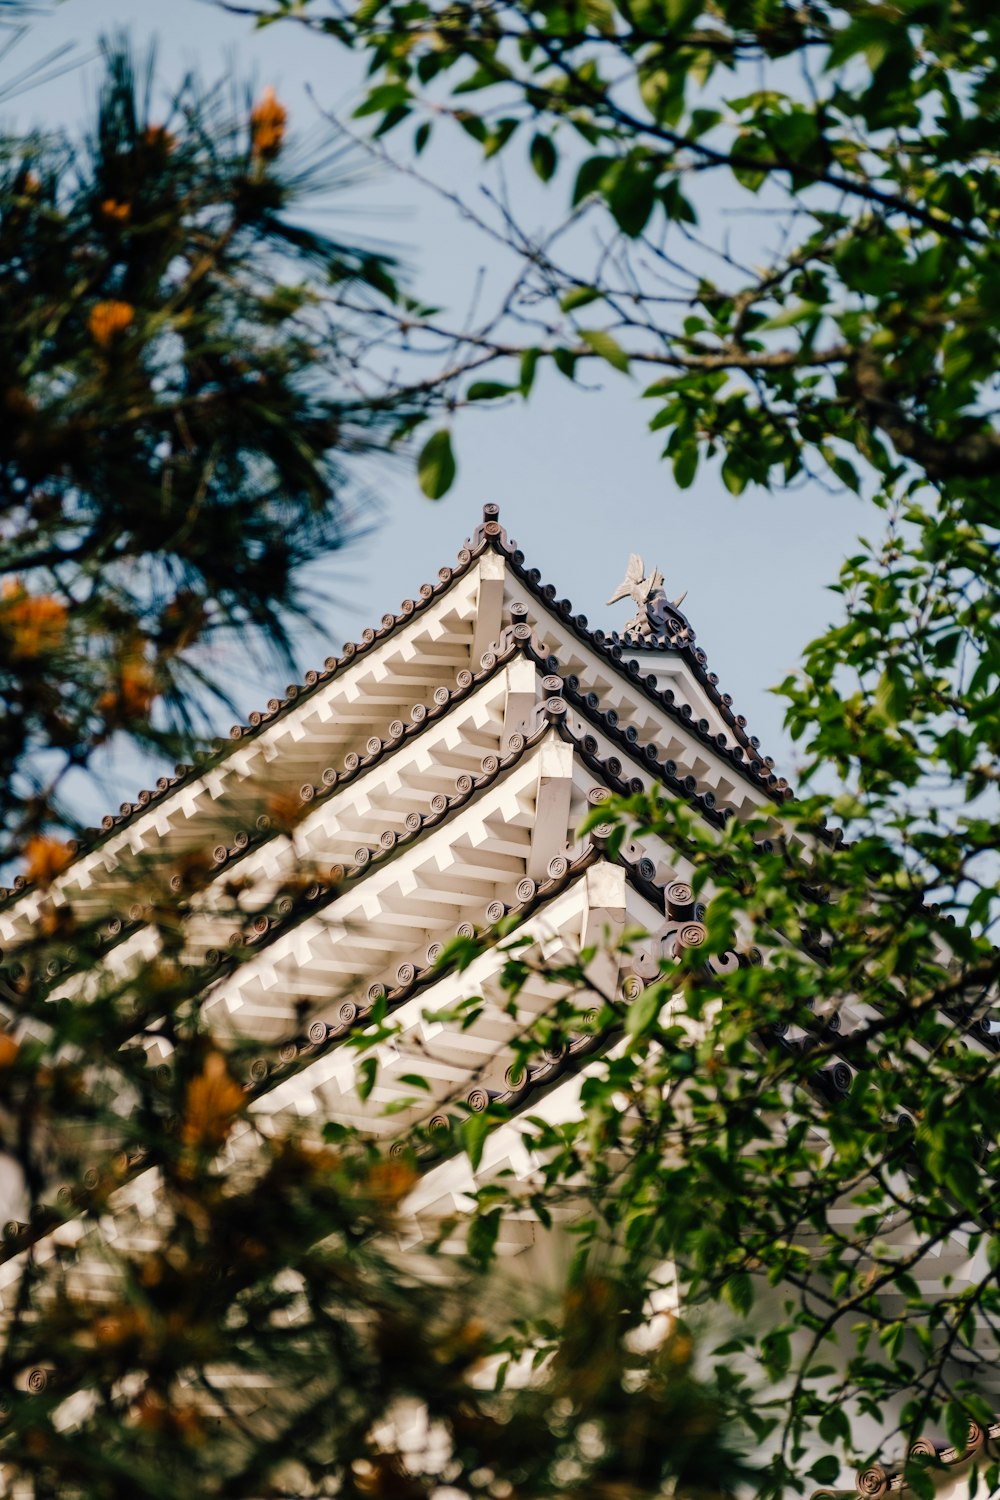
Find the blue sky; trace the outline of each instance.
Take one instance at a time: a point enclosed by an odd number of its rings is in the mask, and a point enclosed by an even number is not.
[[[541,376],[529,404],[461,413],[455,433],[460,477],[447,498],[434,504],[421,496],[411,467],[371,465],[363,476],[379,498],[380,522],[368,540],[331,560],[316,575],[322,629],[299,643],[302,671],[391,609],[450,561],[489,500],[501,505],[501,518],[535,567],[596,624],[611,628],[625,622],[629,605],[603,608],[633,550],[661,568],[672,595],[687,589],[686,610],[715,671],[783,772],[794,774],[794,752],[781,731],[781,704],[766,690],[794,666],[802,646],[839,612],[839,601],[826,590],[859,531],[879,525],[862,501],[808,487],[773,494],[751,489],[736,501],[704,467],[691,490],[680,492],[659,456],[663,441],[647,431],[640,384],[610,372],[585,392],[552,375]],[[61,44],[73,41],[79,66],[56,81],[33,88],[0,106],[4,124],[74,124],[86,117],[96,91],[98,35],[125,25],[139,42],[156,37],[164,89],[192,64],[207,81],[226,74],[275,87],[290,110],[293,127],[307,133],[321,129],[320,107],[347,116],[361,94],[358,60],[291,25],[254,32],[246,20],[226,16],[206,0],[64,0],[38,19],[5,65],[6,76]],[[406,256],[419,295],[460,313],[481,269],[489,279],[505,275],[501,257],[437,198],[384,170],[346,205],[336,204],[337,229],[390,242]],[[454,133],[429,153],[428,170],[441,181],[475,193],[480,169],[477,148]],[[234,690],[246,710],[285,686],[253,673]],[[548,202],[524,170],[527,211],[543,215]]]

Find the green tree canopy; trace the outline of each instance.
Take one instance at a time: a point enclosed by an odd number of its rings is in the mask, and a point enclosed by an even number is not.
[[[551,190],[554,232],[537,239],[508,224],[511,243],[529,259],[520,293],[542,332],[520,384],[527,389],[538,357],[551,357],[570,378],[581,360],[602,359],[655,380],[647,390],[680,486],[692,483],[701,454],[719,452],[729,488],[792,479],[806,468],[856,488],[855,454],[885,475],[903,458],[930,481],[988,481],[1000,463],[991,382],[996,360],[993,296],[998,184],[992,143],[998,22],[987,5],[905,1],[897,5],[746,3],[588,0],[580,5],[377,3],[335,6],[307,3],[226,7],[268,20],[286,16],[364,52],[373,83],[357,115],[374,118],[378,135],[414,126],[416,150],[451,122],[481,143],[484,159],[521,154]],[[507,308],[469,333],[468,358],[514,353]],[[565,215],[597,229],[589,265],[580,235],[564,235]]]
[[[631,375],[648,401],[677,485],[686,489],[713,455],[731,492],[812,477],[831,490],[863,490],[883,515],[840,573],[841,616],[783,686],[790,732],[802,747],[801,795],[761,819],[710,834],[669,798],[599,810],[605,830],[658,834],[692,859],[707,934],[675,1005],[674,967],[628,1011],[626,1060],[609,1067],[568,1145],[553,1141],[552,1183],[589,1172],[602,1233],[676,1258],[691,1305],[725,1299],[744,1314],[763,1280],[798,1288],[774,1330],[746,1340],[771,1380],[793,1375],[778,1412],[792,1469],[808,1432],[850,1445],[850,1406],[915,1433],[943,1412],[954,1441],[992,1409],[981,1387],[994,1353],[995,1283],[996,1068],[988,1014],[996,999],[997,625],[997,240],[1000,182],[994,148],[999,20],[988,5],[595,0],[551,5],[371,0],[355,5],[261,3],[227,8],[305,26],[364,55],[372,80],[356,117],[419,154],[439,131],[458,128],[480,145],[483,159],[522,160],[547,187],[552,219],[539,235],[521,230],[513,191],[490,226],[522,260],[512,295],[470,327],[435,314],[407,330],[451,339],[445,387],[457,404],[528,394],[544,360],[570,379],[596,363]],[[967,1236],[973,1281],[928,1295],[920,1270],[943,1236]],[[614,1090],[629,1090],[648,1127],[612,1188],[603,1163],[620,1142]],[[826,1373],[828,1341],[850,1324],[855,1347],[842,1382]],[[443,433],[433,435],[428,493],[444,488]],[[762,965],[729,963],[734,946],[763,955]]]

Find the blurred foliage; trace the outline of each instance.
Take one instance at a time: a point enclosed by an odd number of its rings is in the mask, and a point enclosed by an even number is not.
[[[108,888],[65,885],[77,849],[63,784],[115,735],[188,754],[206,693],[226,697],[210,649],[227,631],[245,654],[254,636],[280,649],[300,605],[300,569],[353,535],[360,507],[351,459],[386,446],[425,414],[421,392],[371,394],[361,369],[371,316],[405,301],[387,258],[316,234],[290,214],[311,192],[343,184],[349,155],[296,166],[285,106],[272,89],[243,100],[185,83],[162,113],[153,106],[153,83],[119,43],[107,50],[96,125],[88,140],[6,137],[0,145],[0,638],[4,854],[21,872],[2,904],[9,946],[0,966],[0,1190],[7,1215],[0,1252],[0,1488],[31,1500],[335,1495],[363,1500],[413,1500],[452,1491],[497,1499],[577,1490],[603,1497],[731,1493],[744,1469],[728,1429],[738,1403],[700,1375],[686,1328],[665,1316],[651,1329],[646,1283],[609,1256],[585,1257],[562,1290],[534,1298],[483,1271],[492,1242],[480,1232],[464,1257],[400,1256],[400,1205],[420,1171],[416,1148],[388,1154],[355,1131],[259,1128],[251,1109],[275,1061],[210,1027],[205,998],[214,972],[242,961],[244,944],[202,965],[187,952],[185,929],[212,879],[212,858],[165,842],[156,859],[119,863]],[[247,927],[246,890],[238,874],[212,888],[213,915]],[[290,833],[303,810],[299,798],[275,794],[255,826]],[[318,873],[302,866],[267,901],[291,907]],[[500,1369],[535,1357],[530,1382]]]
[[[226,695],[207,648],[234,631],[287,653],[289,622],[303,613],[299,575],[304,564],[344,543],[360,526],[365,508],[351,459],[388,443],[391,412],[360,391],[355,359],[357,326],[338,306],[336,288],[350,284],[366,304],[389,303],[396,294],[391,261],[305,227],[294,214],[325,192],[349,188],[358,168],[345,151],[305,152],[288,139],[285,108],[267,91],[256,103],[220,88],[204,92],[190,79],[159,109],[150,65],[139,70],[123,44],[109,51],[94,129],[83,142],[47,135],[0,139],[0,658],[2,705],[0,776],[16,793],[4,806],[4,854],[68,812],[58,799],[65,774],[120,730],[167,754],[186,748],[208,694]]]
[[[194,1000],[175,981],[154,996],[167,1021],[144,1034],[129,1017],[127,1049],[108,1047],[124,1036],[120,1006],[109,995],[57,1011],[46,1040],[3,1041],[4,1121],[18,1120],[16,1155],[35,1178],[31,1222],[7,1227],[7,1257],[20,1254],[16,1297],[0,1364],[5,1390],[0,1465],[8,1488],[29,1496],[291,1496],[418,1497],[436,1494],[443,1482],[470,1496],[563,1493],[567,1480],[597,1496],[657,1494],[669,1480],[691,1495],[729,1490],[743,1470],[737,1453],[718,1442],[726,1406],[693,1372],[691,1340],[672,1322],[649,1347],[634,1348],[633,1335],[646,1321],[643,1289],[618,1271],[579,1273],[547,1314],[548,1335],[560,1353],[532,1383],[496,1390],[490,1360],[518,1301],[458,1262],[443,1282],[419,1256],[394,1253],[397,1206],[417,1177],[410,1158],[389,1159],[345,1130],[335,1148],[293,1133],[264,1139],[244,1123],[250,1096],[230,1070],[240,1062],[207,1040]],[[170,1068],[145,1068],[142,1041],[172,1041]],[[154,1000],[150,971],[128,984],[128,999]],[[52,1197],[58,1177],[74,1185]]]

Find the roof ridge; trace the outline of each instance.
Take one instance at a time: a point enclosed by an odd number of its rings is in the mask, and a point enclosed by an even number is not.
[[[499,505],[484,505],[484,521],[474,532],[473,543],[477,544],[481,538],[508,557],[522,581],[590,644],[602,647],[617,660],[633,650],[653,655],[672,651],[683,657],[743,746],[771,770],[774,765],[773,759],[760,753],[758,737],[748,734],[746,717],[732,712],[732,696],[719,690],[719,677],[707,667],[708,657],[703,648],[694,646],[696,634],[686,614],[671,604],[672,615],[684,626],[684,640],[653,645],[623,640],[617,631],[605,632],[599,627],[591,630],[586,615],[574,615],[569,599],[557,600],[554,585],[542,585],[540,570],[523,568],[524,555],[499,521]]]
[[[672,688],[660,688],[651,674],[641,678],[637,664],[630,662],[624,665],[624,675],[640,687],[648,698],[715,754],[728,759],[736,771],[753,784],[763,785],[774,800],[782,801],[791,796],[791,790],[786,780],[775,775],[770,762],[756,758],[747,762],[740,745],[730,745],[723,732],[713,736],[706,720],[693,720],[693,710],[686,704],[677,705]],[[511,609],[514,623],[501,632],[501,641],[508,632],[525,641],[538,638],[523,617],[527,613],[526,606],[514,604]],[[579,680],[575,674],[564,674],[562,679],[576,696],[581,707],[593,694],[579,694]],[[614,645],[607,646],[588,631],[585,625],[580,632],[592,648],[616,651]],[[540,650],[536,659],[554,673],[560,672],[561,664],[557,656],[550,654],[541,657]],[[617,715],[614,710],[597,710],[610,728],[617,723]],[[492,648],[480,658],[483,664],[495,654]]]

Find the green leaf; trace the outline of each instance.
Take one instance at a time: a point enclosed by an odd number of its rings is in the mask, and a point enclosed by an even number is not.
[[[539,360],[542,352],[536,347],[528,347],[522,354],[520,364],[520,390],[522,395],[527,397],[532,389]]]
[[[818,1426],[819,1436],[823,1441],[832,1445],[841,1439],[850,1439],[850,1428],[847,1416],[842,1407],[836,1406],[827,1409],[821,1417]]]
[[[616,340],[606,329],[580,329],[580,336],[593,352],[617,369],[627,373],[630,366],[629,357]]]
[[[909,700],[907,679],[898,666],[890,662],[881,674],[875,693],[875,701],[887,721],[892,724],[899,723],[906,716]]]
[[[505,118],[498,121],[494,129],[490,131],[484,144],[483,153],[487,160],[500,152],[517,129],[519,122],[513,118]]]
[[[518,392],[519,388],[498,382],[488,381],[477,381],[470,385],[466,394],[466,400],[471,402],[498,399]]]
[[[787,1331],[780,1330],[764,1337],[762,1344],[766,1367],[771,1378],[779,1378],[787,1372],[791,1362],[791,1342]]]
[[[629,1036],[638,1037],[648,1032],[656,1020],[663,1005],[663,994],[658,984],[645,988],[630,1004],[625,1018],[625,1031]]]
[[[466,1245],[467,1253],[480,1267],[485,1268],[492,1258],[497,1240],[500,1223],[501,1211],[497,1206],[486,1213],[476,1215],[469,1227]]]
[[[640,78],[639,90],[641,99],[657,123],[671,126],[677,124],[684,110],[687,74],[685,69],[672,69],[661,66],[639,68]]]
[[[462,1123],[462,1137],[469,1160],[473,1170],[477,1170],[481,1162],[485,1141],[494,1123],[487,1111],[470,1115]]]
[[[610,0],[582,0],[583,9],[589,23],[603,35],[613,35],[615,27],[615,9]]]
[[[841,483],[856,494],[860,494],[860,481],[857,470],[849,460],[837,455],[832,455],[827,461],[831,470]]]
[[[764,170],[741,165],[733,167],[733,176],[738,183],[749,191],[756,193],[766,180],[767,174]]]
[[[665,7],[668,24],[671,30],[675,31],[688,28],[704,8],[705,0],[665,0]]]
[[[728,1277],[725,1283],[724,1294],[726,1299],[737,1313],[746,1316],[752,1308],[754,1299],[753,1287],[750,1276],[745,1272],[735,1272]]]
[[[367,1100],[372,1093],[376,1079],[378,1067],[377,1059],[372,1056],[363,1060],[358,1066],[357,1071],[356,1090],[361,1100]]]
[[[696,474],[699,460],[699,452],[696,444],[692,440],[679,449],[674,458],[673,467],[674,479],[680,489],[685,489],[691,486]]]
[[[560,300],[560,307],[563,312],[569,312],[579,307],[584,306],[600,298],[601,294],[596,288],[585,286],[571,288]]]
[[[466,134],[481,145],[485,147],[489,137],[489,129],[481,117],[472,111],[464,109],[456,112],[454,117]]]
[[[679,179],[675,177],[667,181],[659,191],[659,198],[669,219],[693,224],[697,223],[697,215],[690,201],[681,190]]]
[[[823,312],[822,306],[811,302],[793,304],[784,308],[778,313],[757,325],[759,330],[769,330],[795,326],[813,320]]]
[[[723,463],[721,470],[721,475],[724,485],[730,493],[736,496],[740,495],[745,488],[748,480],[747,474],[739,468],[733,458],[729,457]]]
[[[552,357],[557,369],[568,379],[573,380],[575,375],[577,356],[565,348],[557,347],[552,351]]]
[[[408,86],[403,83],[376,85],[353,112],[353,118],[361,118],[370,114],[386,112],[406,105],[410,97]]]
[[[965,1408],[960,1401],[950,1401],[945,1409],[944,1420],[946,1433],[953,1447],[959,1452],[964,1452],[968,1444],[969,1430],[969,1417]]]
[[[544,182],[548,182],[553,176],[556,170],[558,158],[556,149],[550,137],[538,132],[532,139],[529,154],[532,165],[538,177]]]
[[[400,104],[387,111],[373,133],[373,138],[378,138],[388,133],[409,116],[413,112],[409,106]]]
[[[449,429],[440,429],[429,438],[418,457],[417,468],[420,487],[428,498],[435,500],[446,494],[455,479],[456,465],[452,450]]]
[[[604,155],[595,155],[584,161],[578,171],[571,200],[574,207],[593,193],[598,191],[608,170],[614,163],[614,158]]]
[[[388,1117],[408,1111],[416,1105],[418,1101],[412,1096],[397,1096],[383,1106],[382,1115]]]
[[[933,1476],[929,1473],[926,1465],[910,1458],[906,1465],[906,1479],[907,1487],[912,1490],[919,1500],[934,1500],[937,1492]]]
[[[632,239],[641,234],[649,219],[656,197],[657,170],[644,162],[629,159],[621,163],[611,175],[607,198],[612,215],[622,232]]]

